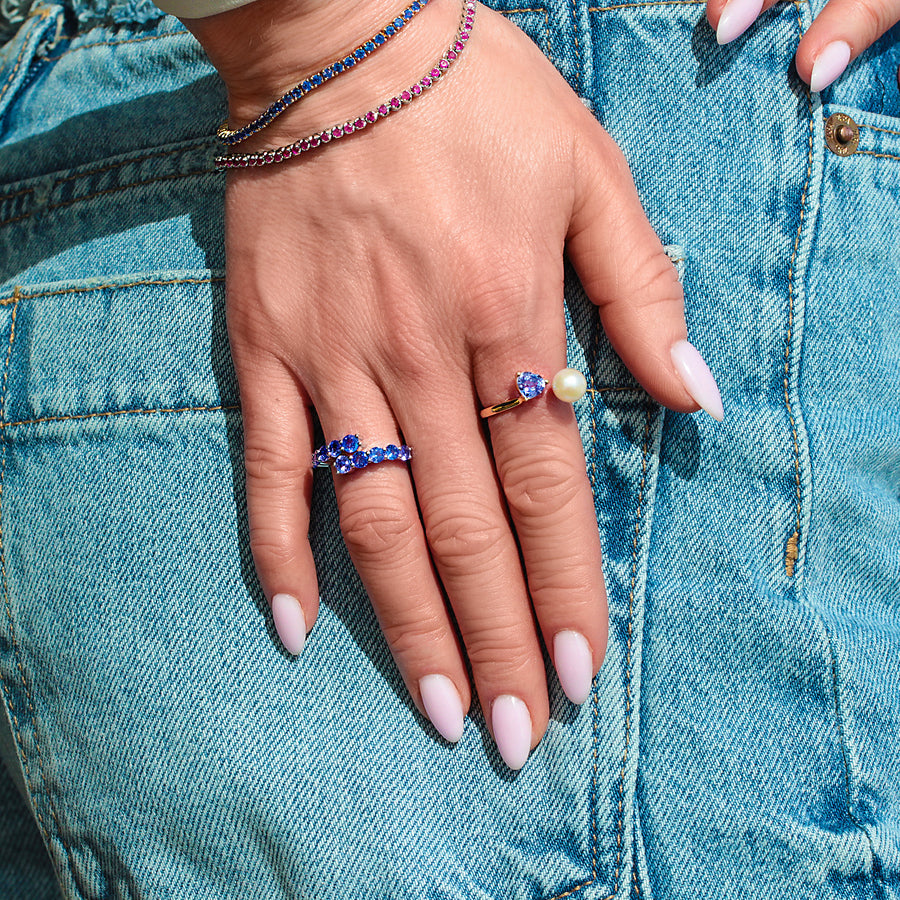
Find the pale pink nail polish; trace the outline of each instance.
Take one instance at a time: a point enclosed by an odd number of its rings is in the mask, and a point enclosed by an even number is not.
[[[452,681],[445,676],[438,673],[422,677],[418,683],[420,692],[427,716],[439,733],[448,741],[454,743],[460,740],[464,726],[464,716],[461,698]]]
[[[836,41],[826,45],[819,54],[814,63],[811,74],[809,85],[811,92],[819,92],[825,89],[843,73],[849,63],[851,55],[851,48],[845,41]]]
[[[521,769],[527,760],[530,752],[532,724],[527,706],[521,699],[511,695],[502,695],[494,700],[492,707],[492,726],[496,744],[501,756],[508,767],[514,770]]]
[[[723,405],[718,387],[712,374],[699,352],[686,340],[680,340],[670,350],[671,358],[684,386],[696,403],[717,421],[722,421],[724,417]]]
[[[717,43],[723,45],[731,42],[744,33],[757,18],[762,10],[763,0],[728,0],[722,12],[716,32]]]
[[[302,608],[298,600],[291,595],[282,593],[275,595],[272,599],[272,610],[275,627],[284,648],[293,655],[297,655],[302,652],[306,637],[306,623]]]
[[[564,630],[555,635],[553,644],[554,652],[553,656],[555,669],[564,692],[571,702],[581,705],[590,695],[593,677],[593,666],[591,649],[585,637],[574,630]]]

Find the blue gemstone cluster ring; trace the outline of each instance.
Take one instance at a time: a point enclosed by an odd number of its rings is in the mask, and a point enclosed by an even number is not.
[[[314,453],[312,459],[312,467],[332,467],[340,474],[346,474],[376,464],[388,461],[408,462],[412,456],[412,449],[406,445],[389,444],[384,447],[373,447],[366,450],[361,447],[359,435],[349,434],[338,440],[334,440],[318,448]]]

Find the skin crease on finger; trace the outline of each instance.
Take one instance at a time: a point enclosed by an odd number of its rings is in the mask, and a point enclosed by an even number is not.
[[[289,371],[333,438],[369,423],[371,441],[401,436],[417,449],[410,469],[440,584],[411,558],[393,572],[362,546],[370,520],[353,529],[354,556],[412,696],[425,713],[420,683],[431,675],[446,676],[467,705],[464,663],[449,619],[441,635],[442,586],[456,615],[483,710],[509,764],[520,765],[546,729],[549,714],[547,685],[535,618],[548,646],[576,660],[566,670],[576,681],[597,673],[606,641],[606,611],[596,522],[589,482],[583,474],[574,490],[558,491],[557,504],[575,504],[581,541],[553,553],[544,548],[539,517],[519,534],[531,572],[522,572],[518,546],[477,409],[504,396],[517,368],[547,363],[548,375],[565,365],[561,258],[579,192],[601,212],[631,206],[632,216],[643,216],[633,187],[618,192],[605,181],[631,177],[619,163],[606,170],[612,144],[560,76],[523,34],[497,15],[481,8],[471,44],[448,79],[396,117],[303,159],[266,170],[229,174],[227,190],[228,323],[242,395],[251,394],[262,416],[272,399],[256,377],[257,370]],[[309,501],[272,490],[253,497],[252,517],[269,519],[298,545],[306,540]],[[624,286],[643,280],[633,243],[622,241],[620,232],[659,242],[609,214],[600,224],[611,237],[580,244],[613,255]],[[558,400],[551,395],[491,426],[491,441],[512,442]],[[569,406],[567,423],[546,421],[573,467],[586,465]],[[545,479],[566,476],[551,469],[519,493],[512,512],[521,517],[534,497],[555,498]],[[338,482],[338,495],[364,508],[377,482],[361,471],[354,482]],[[658,394],[681,408],[695,408],[668,361]],[[409,609],[420,607],[428,646],[424,650],[399,636],[410,632]],[[287,594],[303,568],[281,573],[269,567],[260,579]],[[388,491],[410,490],[409,473],[396,467]],[[685,327],[678,302],[657,311]],[[575,566],[580,596],[572,598],[566,569]],[[560,515],[550,505],[547,516],[558,544]],[[479,530],[492,536],[495,552],[474,540]],[[285,434],[305,434],[306,423],[285,425]],[[341,117],[312,106],[302,116]],[[425,681],[446,699],[447,682]],[[468,573],[453,562],[458,552],[468,559]],[[316,124],[291,118],[291,130]],[[459,10],[447,3],[449,27]],[[430,567],[424,536],[420,558]],[[464,527],[477,513],[482,525]],[[654,352],[667,361],[667,346]],[[517,471],[514,458],[503,470]],[[403,521],[390,526],[403,534]]]

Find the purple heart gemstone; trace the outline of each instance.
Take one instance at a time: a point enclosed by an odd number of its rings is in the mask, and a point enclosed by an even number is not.
[[[525,400],[530,400],[542,395],[546,389],[547,385],[547,381],[541,375],[531,372],[522,372],[517,375],[516,383],[518,391]]]

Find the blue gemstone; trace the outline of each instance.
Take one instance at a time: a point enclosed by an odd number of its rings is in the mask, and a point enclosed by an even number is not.
[[[300,84],[300,86],[303,91],[306,92],[310,91],[312,88],[311,81],[307,80]]]
[[[362,48],[358,48],[354,53],[355,58],[359,60],[364,58],[366,54],[365,50]]]
[[[335,461],[335,468],[339,474],[347,474],[354,468],[350,457],[346,456],[340,456]]]
[[[410,8],[414,11],[418,12],[421,8],[421,4],[417,1],[417,2],[412,3]]]
[[[368,456],[365,452],[359,451],[352,455],[352,464],[354,468],[360,469],[366,467],[369,462]]]
[[[313,85],[317,86],[322,83],[322,79],[320,75],[316,74],[310,79]]]
[[[398,458],[403,461],[409,461],[412,456],[412,451],[410,447],[406,445],[404,445],[399,448],[399,453]]]
[[[369,450],[367,455],[370,463],[375,464],[382,462],[385,458],[385,452],[383,448],[375,447]]]
[[[547,385],[547,381],[541,376],[532,372],[523,372],[518,374],[516,382],[518,391],[525,400],[530,400],[542,395],[546,389]]]
[[[352,56],[349,56],[343,60],[345,67],[350,67],[354,66],[356,61]]]
[[[290,93],[290,97],[294,100],[299,99],[302,95],[302,91],[299,87],[293,89]]]
[[[342,454],[342,449],[340,441],[335,440],[328,443],[327,448],[327,452],[330,458],[335,458]]]
[[[343,71],[343,65],[339,60],[332,65],[332,67],[335,73],[339,73]]]
[[[404,23],[403,19],[398,17],[394,21],[394,25],[398,30],[402,28],[404,24]]]
[[[399,458],[400,453],[400,449],[397,445],[389,444],[384,448],[385,452],[385,459],[390,460],[395,460]]]
[[[375,48],[373,41],[368,41],[364,46],[365,52],[369,53],[373,52]]]
[[[374,43],[380,46],[385,42],[385,38],[384,34],[380,33],[374,37]]]
[[[395,29],[393,25],[389,25],[385,27],[384,32],[389,36],[391,36],[395,34]]]
[[[331,78],[333,74],[332,67],[326,67],[321,74],[326,80]]]
[[[313,465],[316,466],[327,464],[329,457],[328,451],[326,447],[319,447],[316,451],[313,457]]]
[[[414,13],[410,10],[409,9],[403,12],[403,18],[407,21],[408,21],[413,17]]]
[[[346,453],[351,454],[355,452],[359,449],[359,439],[357,435],[353,434],[348,434],[341,439],[341,444],[342,450]]]

